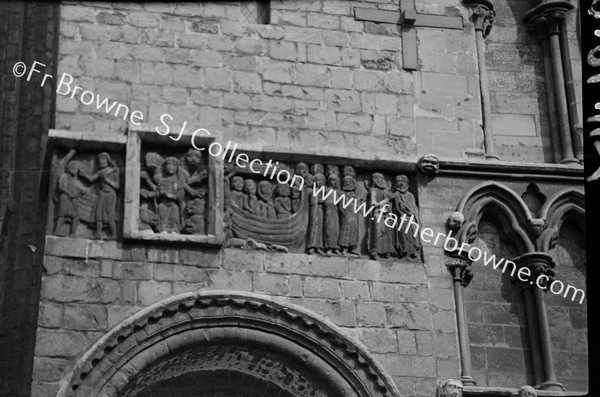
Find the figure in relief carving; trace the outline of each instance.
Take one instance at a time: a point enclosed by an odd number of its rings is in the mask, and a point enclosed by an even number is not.
[[[185,232],[192,234],[206,234],[205,225],[205,214],[206,206],[205,191],[198,191],[196,195],[198,196],[192,200],[188,201],[186,208],[186,212],[189,214],[189,218],[185,220]]]
[[[354,256],[359,254],[356,250],[358,245],[358,214],[356,214],[351,206],[344,207],[342,201],[338,205],[340,213],[340,231],[338,244],[341,249],[341,254],[345,255],[349,254]],[[355,179],[351,176],[345,176],[343,179],[342,188],[347,200],[358,200],[355,190]]]
[[[191,149],[186,154],[184,160],[190,175],[184,182],[184,189],[191,197],[198,197],[204,193],[200,190],[194,190],[194,186],[201,185],[204,180],[208,178],[208,171],[202,163],[202,154],[199,150]]]
[[[287,184],[283,184],[279,183],[276,188],[276,197],[274,202],[274,206],[276,213],[277,219],[285,218],[291,215],[292,209],[292,202],[290,198],[290,186]]]
[[[318,174],[326,175],[325,174],[324,166],[323,165],[319,163],[315,163],[314,165],[313,163],[310,169],[310,173],[314,176],[315,176]]]
[[[343,177],[350,176],[354,178],[356,177],[356,173],[354,167],[350,166],[351,165],[347,165],[343,167]]]
[[[309,168],[307,164],[303,162],[298,162],[295,169],[295,174],[298,175],[302,176],[304,179],[308,173],[309,175]]]
[[[307,240],[307,253],[312,254],[316,253],[320,254],[324,254],[323,247],[323,203],[322,196],[316,197],[310,194],[310,209],[309,224]],[[314,184],[317,190],[325,184],[325,176],[318,172],[314,177]]]
[[[241,208],[243,207],[245,195],[243,192],[244,184],[244,179],[240,176],[234,176],[231,180],[231,189],[229,195],[229,199],[231,203]]]
[[[71,160],[75,154],[75,150],[71,149],[67,155],[61,161],[59,167],[63,168],[66,163],[66,170],[60,176],[55,187],[58,194],[58,212],[54,230],[54,234],[61,236],[67,235],[61,231],[61,227],[70,222],[70,230],[69,235],[74,236],[77,230],[80,219],[78,204],[78,199],[86,193],[85,189],[78,181],[77,176],[79,172],[79,164],[75,161]]]
[[[257,215],[264,218],[268,219],[272,219],[276,218],[276,215],[273,202],[272,197],[273,188],[271,182],[264,180],[259,182],[258,187],[258,196],[259,200],[257,206]]]
[[[373,173],[372,180],[373,185],[370,190],[369,195],[370,205],[374,207],[374,219],[370,219],[370,224],[369,253],[372,259],[377,259],[380,257],[386,258],[395,255],[393,230],[385,226],[384,222],[377,222],[378,218],[384,220],[389,212],[391,196],[384,177],[381,173]]]
[[[117,195],[119,188],[119,169],[113,161],[108,153],[104,152],[97,155],[98,169],[94,174],[89,175],[82,171],[79,174],[90,183],[98,182],[99,191],[93,213],[93,220],[95,224],[95,237],[100,239],[103,226],[107,225],[110,233],[109,237],[113,238],[116,237],[116,221],[117,217],[116,213]]]
[[[295,182],[300,182],[296,180],[291,188],[290,192],[291,208],[291,213],[295,213],[299,210],[301,201],[301,193],[300,186]]]
[[[329,176],[336,174],[339,178],[340,174],[339,168],[337,165],[333,164],[329,164],[327,165],[326,166],[326,177],[329,178]]]
[[[182,228],[182,212],[185,208],[184,199],[184,186],[189,179],[189,173],[180,166],[178,160],[173,157],[167,157],[154,172],[154,183],[144,170],[141,174],[142,178],[149,184],[153,191],[142,195],[146,197],[154,197],[157,203],[156,207],[157,211],[158,220],[156,228],[158,232],[168,232],[179,233]]]
[[[140,205],[139,216],[139,230],[151,230],[157,225],[158,221],[158,216],[154,212],[150,210],[148,203],[143,203]]]
[[[413,216],[413,222],[418,224],[418,208],[413,194],[408,191],[409,185],[409,180],[407,176],[403,175],[398,175],[395,180],[395,190],[393,197],[394,212],[400,218],[406,214],[406,225],[410,220]],[[413,259],[418,258],[421,247],[418,232],[415,238],[415,231],[418,231],[417,226],[411,225],[407,232],[405,226],[400,231],[396,231],[396,246],[399,258],[406,256]]]
[[[247,179],[244,184],[244,189],[245,195],[243,203],[243,209],[247,211],[252,214],[257,214],[258,208],[257,187],[255,181],[251,179]]]
[[[324,241],[325,253],[329,255],[332,254],[339,255],[340,251],[338,243],[339,235],[339,215],[338,208],[334,201],[334,197],[332,193],[323,201],[324,219]],[[329,188],[335,191],[338,196],[341,194],[340,189],[340,180],[338,174],[332,172],[327,179]]]

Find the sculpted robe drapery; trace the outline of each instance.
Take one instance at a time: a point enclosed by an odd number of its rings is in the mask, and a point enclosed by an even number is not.
[[[394,213],[400,218],[404,215],[406,215],[406,221],[403,227],[399,230],[395,232],[396,241],[395,242],[398,257],[408,256],[412,258],[416,258],[420,251],[421,247],[418,233],[417,226],[413,225],[407,230],[405,225],[408,225],[411,216],[414,216],[413,222],[419,223],[418,214],[418,208],[414,196],[409,192],[402,193],[396,190],[393,195],[393,203]],[[417,231],[416,238],[415,235],[415,231]]]
[[[372,257],[379,256],[387,257],[395,254],[393,230],[385,226],[384,221],[386,215],[389,211],[382,204],[385,200],[390,198],[390,193],[380,188],[375,187],[370,191],[371,199],[371,205],[375,206],[374,219],[370,221],[370,239],[369,252]],[[382,211],[384,211],[381,222],[377,222]]]

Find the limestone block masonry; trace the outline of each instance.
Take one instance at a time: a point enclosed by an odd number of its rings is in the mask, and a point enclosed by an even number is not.
[[[453,256],[440,245],[411,237],[313,196],[312,188],[323,185],[354,197],[358,204],[377,205],[372,217],[414,214],[414,229],[428,227],[436,234],[454,231],[482,252],[511,260],[519,258],[566,284],[586,290],[582,164],[558,164],[552,107],[552,75],[546,67],[543,46],[528,33],[522,18],[539,3],[534,0],[494,1],[494,28],[480,41],[468,4],[458,0],[273,0],[266,2],[247,0],[173,3],[79,2],[0,4],[0,48],[2,129],[0,144],[0,389],[17,396],[234,395],[242,389],[254,396],[433,396],[443,379],[463,379],[465,396],[499,396],[513,394],[525,383],[537,387],[541,396],[583,393],[588,388],[587,306],[525,285],[481,262]],[[253,159],[277,162],[287,173],[304,177],[305,187],[290,186],[206,152],[211,144],[230,142]],[[61,74],[71,74],[75,86],[139,112],[143,125],[55,91]],[[9,72],[16,61],[33,62],[43,62],[56,80],[41,88],[38,80],[17,79]],[[564,63],[580,64],[574,16],[569,14],[563,28]],[[576,73],[565,81],[577,92],[581,78]],[[580,103],[571,101],[568,108],[574,125]],[[189,139],[198,128],[206,130],[195,147]],[[486,154],[486,146],[494,147],[495,160]]]

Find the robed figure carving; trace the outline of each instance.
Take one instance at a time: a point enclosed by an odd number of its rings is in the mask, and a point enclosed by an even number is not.
[[[340,186],[340,179],[338,174],[334,173],[331,173],[327,178],[329,189],[333,190],[337,195],[331,194],[323,201],[324,219],[324,242],[325,252],[328,256],[332,254],[336,255],[340,254],[340,248],[338,244],[340,223],[339,218],[339,212],[338,207],[335,202],[335,197],[341,195]]]
[[[354,212],[354,208],[350,206],[343,207],[343,202],[339,202],[338,206],[340,213],[340,228],[338,244],[341,249],[341,254],[346,255],[359,256],[358,252],[356,251],[358,244],[358,214]],[[355,180],[353,176],[348,175],[343,177],[342,188],[343,192],[349,200],[359,200],[355,192]]]
[[[66,233],[62,229],[63,225],[69,223],[69,236],[75,236],[80,221],[79,200],[86,193],[86,189],[79,182],[77,178],[79,171],[79,162],[71,160],[76,152],[72,148],[67,155],[59,162],[58,168],[65,171],[60,172],[58,179],[53,187],[54,196],[58,206],[58,210],[54,230],[54,234],[65,237]]]
[[[372,186],[369,191],[369,198],[370,204],[374,209],[373,216],[370,220],[369,233],[369,253],[372,259],[377,259],[380,257],[386,258],[395,255],[394,240],[394,231],[385,225],[385,220],[390,211],[390,203],[392,196],[387,187],[384,176],[380,173],[374,173],[372,176]]]
[[[93,221],[95,224],[95,238],[101,238],[101,233],[104,226],[108,226],[109,230],[109,237],[112,238],[116,237],[116,223],[117,217],[116,213],[117,197],[117,193],[120,184],[119,169],[113,161],[108,153],[103,152],[97,155],[98,168],[97,171],[90,175],[82,171],[78,174],[91,183],[96,183],[98,188],[97,197],[93,212]]]
[[[421,247],[418,231],[418,226],[414,224],[419,224],[418,209],[414,195],[408,191],[409,185],[409,180],[407,176],[403,175],[398,175],[395,180],[395,190],[392,197],[393,205],[393,210],[400,220],[404,215],[406,220],[405,225],[409,225],[410,221],[410,227],[403,226],[398,230],[395,231],[396,237],[396,245],[397,255],[399,258],[406,257],[413,259],[417,259],[420,255]]]
[[[323,205],[323,199],[321,194],[316,197],[312,194],[310,194],[310,204],[309,223],[307,239],[307,243],[306,245],[308,254],[324,254],[323,247],[324,249],[323,240],[323,224],[324,220]],[[317,173],[314,177],[314,183],[316,190],[325,185],[325,176],[321,173]]]
[[[155,202],[156,213],[158,220],[156,227],[158,232],[166,232],[179,233],[182,229],[183,223],[182,219],[183,217],[182,213],[185,208],[184,197],[184,187],[189,179],[189,173],[181,167],[178,159],[174,157],[168,157],[160,162],[154,173],[153,178],[150,177],[146,171],[142,171],[141,176],[152,190],[151,193],[142,189],[141,193],[144,198],[154,198]],[[159,156],[154,153],[150,153],[146,156],[150,158]],[[147,163],[152,163],[147,158]]]

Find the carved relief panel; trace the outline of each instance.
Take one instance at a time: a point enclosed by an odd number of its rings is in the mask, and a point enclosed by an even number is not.
[[[218,157],[207,155],[207,148],[214,138],[197,138],[195,144],[200,150],[193,148],[188,141],[174,142],[151,132],[130,130],[127,142],[127,166],[124,237],[133,239],[194,242],[218,245],[222,243],[222,200],[221,196],[222,178],[222,162]]]
[[[369,256],[373,258],[400,258],[421,260],[421,244],[414,232],[419,226],[419,217],[416,199],[410,191],[410,179],[405,175],[397,175],[356,169],[351,165],[296,162],[290,163],[277,162],[278,169],[289,176],[287,184],[276,182],[279,175],[255,166],[254,171],[225,163],[225,232],[229,245],[281,250],[333,256]]]
[[[87,144],[76,133],[61,132],[49,134],[53,144],[49,189],[50,193],[47,229],[49,234],[62,237],[76,237],[92,239],[115,239],[120,236],[121,224],[120,220],[123,219],[123,194],[124,186],[122,174],[124,167],[123,142],[99,141]]]

